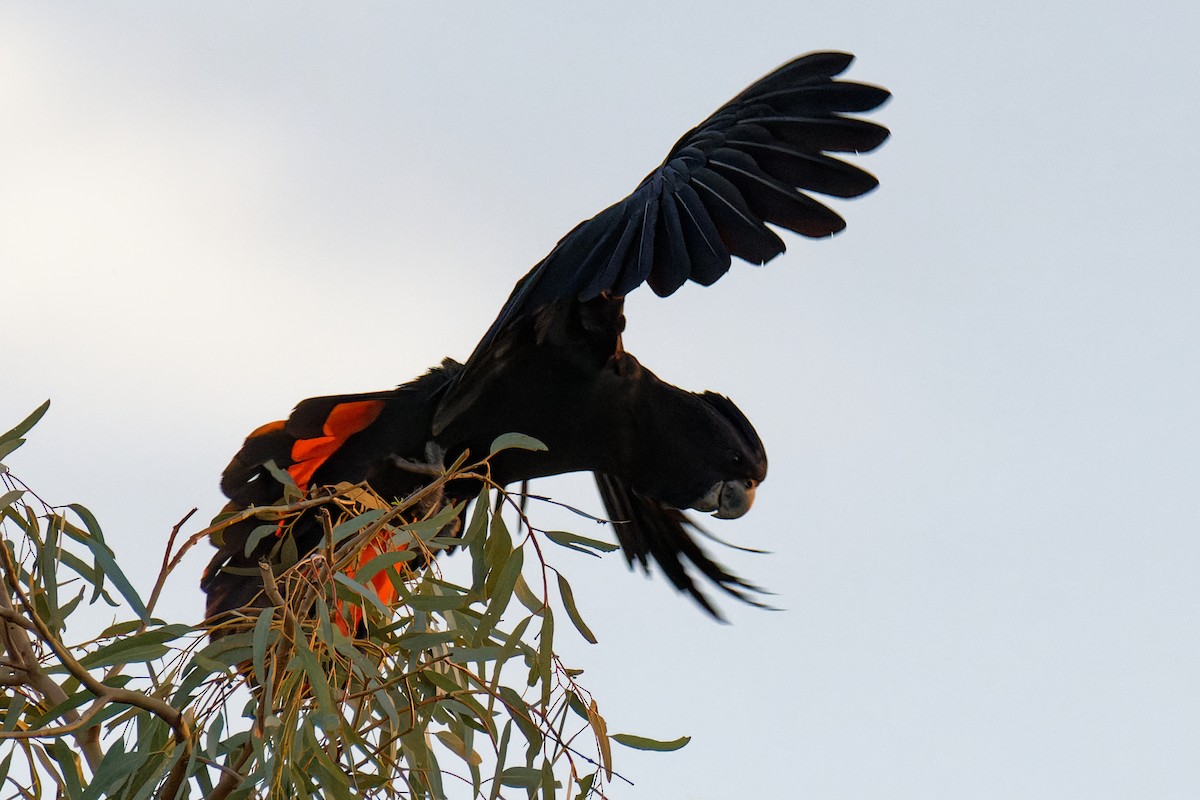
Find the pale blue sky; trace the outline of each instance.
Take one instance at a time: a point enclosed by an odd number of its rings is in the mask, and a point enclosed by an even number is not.
[[[681,134],[759,75],[805,51],[832,48],[858,53],[851,77],[888,86],[897,96],[879,115],[894,139],[862,162],[883,180],[876,194],[842,206],[849,230],[824,243],[788,237],[789,253],[761,271],[742,265],[714,287],[630,298],[628,348],[668,381],[730,394],[766,441],[772,469],[752,513],[713,531],[773,555],[724,554],[734,569],[777,592],[781,613],[724,605],[734,625],[717,626],[661,581],[629,574],[615,556],[601,562],[560,557],[600,646],[569,645],[614,729],[694,741],[675,755],[623,754],[617,798],[1089,798],[1200,797],[1200,270],[1198,15],[1189,3],[860,3],[716,3],[501,7],[204,3],[6,4],[0,8],[0,260],[6,364],[0,428],[51,396],[55,406],[11,467],[54,500],[90,505],[136,576],[148,587],[170,525],[196,504],[207,519],[220,505],[215,479],[245,433],[309,395],[381,388],[410,379],[445,355],[465,357],[517,279],[573,225],[626,194]],[[542,484],[559,499],[600,510],[586,480]],[[171,596],[171,612],[197,619],[202,599],[188,577]]]

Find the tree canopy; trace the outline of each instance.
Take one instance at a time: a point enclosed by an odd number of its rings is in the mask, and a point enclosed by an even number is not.
[[[192,533],[191,511],[168,533],[160,571],[147,595],[121,569],[96,518],[81,504],[53,505],[0,463],[0,574],[0,644],[0,784],[16,798],[256,798],[278,793],[298,797],[600,797],[619,776],[611,743],[642,749],[674,750],[688,743],[610,733],[597,701],[580,682],[581,670],[565,664],[554,649],[565,620],[583,638],[594,641],[565,576],[551,564],[552,548],[564,547],[601,556],[616,546],[566,531],[538,531],[515,498],[487,481],[487,461],[453,464],[428,487],[473,472],[485,483],[460,540],[437,536],[453,506],[432,509],[427,519],[399,522],[421,497],[390,504],[364,486],[345,485],[295,498],[265,511],[282,522],[317,507],[326,531],[325,545],[277,572],[265,560],[259,565],[270,602],[247,629],[211,640],[203,625],[161,617],[158,603],[174,581],[193,581],[176,570],[187,550],[239,519],[228,516]],[[411,550],[375,556],[350,578],[340,572],[385,525],[411,536]],[[442,576],[432,556],[420,572],[404,568],[414,552],[431,555],[459,546],[471,561],[470,582],[460,586]],[[48,408],[48,402],[0,438],[0,462],[10,456]],[[101,630],[82,630],[80,609],[100,604],[114,620]],[[356,610],[364,622],[353,637],[337,621],[346,608]],[[515,434],[496,441],[494,451],[540,445]],[[396,599],[384,606],[372,581],[390,581]]]

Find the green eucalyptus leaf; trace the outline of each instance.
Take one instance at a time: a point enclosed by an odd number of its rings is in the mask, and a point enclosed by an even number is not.
[[[412,608],[419,611],[442,611],[465,608],[470,599],[465,595],[421,595],[411,596],[408,601],[408,605]]]
[[[4,459],[14,451],[23,445],[27,440],[23,438],[15,438],[0,442],[0,460]]]
[[[604,553],[612,552],[619,549],[619,545],[586,537],[568,531],[548,531],[544,534],[553,542],[564,547],[593,556],[599,557],[597,552]]]
[[[278,523],[267,523],[256,526],[247,537],[243,549],[243,555],[248,559],[262,540],[277,533],[280,529]]]
[[[498,646],[485,646],[481,647],[457,647],[451,653],[451,662],[462,664],[472,662],[492,661],[502,657],[503,649]]]
[[[612,734],[610,738],[620,744],[633,749],[664,752],[668,752],[681,749],[691,741],[691,737],[685,736],[670,741],[658,740],[630,734]]]
[[[517,693],[514,689],[508,686],[500,686],[498,692],[512,718],[528,742],[530,749],[535,751],[540,749],[544,738],[541,730],[534,720],[533,714],[528,705]]]
[[[332,540],[335,545],[361,531],[381,517],[386,513],[386,509],[369,509],[362,513],[333,527],[332,532]]]
[[[493,442],[490,448],[490,455],[509,449],[518,449],[532,451],[545,451],[549,448],[538,439],[519,433],[512,432],[500,435]]]
[[[417,556],[416,552],[409,550],[396,550],[378,554],[355,572],[355,580],[365,586],[381,571],[401,563],[405,563],[414,560]]]
[[[378,595],[374,590],[366,587],[355,580],[341,573],[336,573],[332,576],[337,584],[349,590],[354,594],[364,599],[384,617],[386,618],[389,614],[387,607],[383,604]]]
[[[83,795],[84,800],[90,800],[112,794],[111,790],[127,779],[140,768],[150,754],[145,752],[125,752],[123,741],[118,739],[105,755]]]
[[[274,618],[275,606],[268,606],[261,611],[252,635],[252,657],[253,673],[260,684],[267,682],[267,676],[265,656],[268,645],[276,638],[273,634],[271,627]]]
[[[554,618],[551,608],[546,608],[542,616],[543,622],[539,639],[539,644],[535,661],[535,668],[541,684],[541,703],[544,707],[549,705],[554,684],[553,675],[553,660]]]
[[[422,651],[453,642],[457,638],[453,632],[430,632],[426,631],[407,634],[401,637],[399,641],[400,645],[414,651]]]
[[[76,709],[95,699],[94,695],[87,689],[79,688],[52,708],[30,719],[25,720],[30,728],[36,728],[44,726],[61,717],[69,711]]]
[[[449,731],[436,731],[434,734],[442,744],[464,761],[473,765],[478,765],[483,761],[478,752],[469,751],[465,743],[461,737]]]
[[[500,776],[500,781],[503,785],[518,788],[534,789],[540,785],[542,777],[542,770],[528,767],[511,767],[504,770]]]
[[[561,784],[555,780],[553,772],[553,765],[549,758],[543,758],[541,772],[542,800],[556,800],[557,793],[557,789]]]
[[[511,735],[512,721],[510,720],[505,723],[502,731],[499,745],[497,749],[496,766],[493,780],[491,790],[489,794],[489,800],[496,800],[499,796],[502,785],[501,776],[503,772],[507,757],[507,751]]]
[[[271,476],[282,485],[283,489],[284,503],[290,503],[295,502],[303,496],[303,492],[299,488],[291,474],[277,465],[273,459],[267,461],[263,466],[266,468]]]
[[[142,622],[149,622],[149,615],[139,595],[117,564],[113,553],[104,542],[99,524],[89,510],[78,504],[67,505],[84,523],[89,535],[82,541],[92,553],[98,568],[116,588]]]
[[[25,491],[21,489],[13,489],[0,495],[0,510],[7,508],[17,501],[24,495]]]
[[[517,549],[511,551],[508,557],[498,571],[486,612],[480,621],[476,634],[475,643],[481,642],[483,637],[490,636],[491,632],[508,606],[523,565],[523,550]]]
[[[22,715],[27,705],[27,701],[23,694],[14,692],[8,695],[8,702],[2,725],[0,725],[0,731],[8,732],[15,730],[18,723],[21,722]]]
[[[327,732],[337,728],[342,719],[336,712],[336,708],[333,702],[333,693],[329,683],[329,675],[322,668],[313,651],[308,648],[300,637],[296,635],[297,647],[288,669],[300,668],[307,676],[317,702],[319,713],[314,719],[315,724]]]
[[[522,576],[518,576],[514,589],[514,592],[518,599],[524,607],[534,614],[540,615],[547,606],[532,590]]]
[[[457,518],[462,509],[462,504],[451,504],[444,507],[436,514],[428,519],[405,524],[401,530],[425,542],[429,542]]]
[[[579,792],[576,796],[575,800],[585,800],[592,796],[592,788],[598,774],[598,770],[587,775],[582,778],[578,779]]]
[[[191,633],[194,629],[190,626],[179,624],[174,624],[148,630],[139,634],[116,639],[80,659],[80,664],[88,669],[93,669],[121,664],[150,662],[159,659],[172,650],[166,643]]]
[[[59,538],[61,527],[61,518],[56,514],[51,516],[46,527],[44,540],[40,543],[38,562],[39,583],[46,609],[43,616],[54,630],[61,631],[65,624],[65,620],[61,618],[59,609],[57,568],[58,564]]]
[[[581,635],[590,643],[597,644],[597,639],[582,618],[576,606],[572,589],[564,576],[560,572],[557,577],[558,585],[564,606],[572,622]]]
[[[48,743],[45,747],[46,752],[58,763],[63,780],[60,786],[65,789],[66,795],[71,800],[81,800],[83,792],[79,762],[79,754],[71,747],[66,738],[57,738]]]

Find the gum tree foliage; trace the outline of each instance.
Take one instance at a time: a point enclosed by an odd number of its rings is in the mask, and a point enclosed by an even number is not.
[[[164,536],[163,566],[148,596],[142,596],[122,571],[95,518],[83,505],[53,506],[0,464],[0,733],[0,797],[137,798],[381,797],[574,798],[603,797],[614,778],[612,742],[642,749],[670,750],[686,745],[686,737],[670,742],[610,733],[596,701],[555,653],[553,642],[565,623],[591,642],[594,638],[576,607],[568,581],[546,559],[547,542],[600,556],[615,546],[567,532],[535,530],[510,496],[487,482],[487,460],[456,464],[423,492],[435,492],[455,476],[476,475],[486,483],[458,540],[438,537],[457,508],[433,509],[427,518],[408,525],[399,517],[422,501],[422,493],[392,506],[363,487],[346,485],[257,512],[285,525],[302,510],[317,508],[326,530],[325,545],[301,561],[282,553],[284,569],[261,564],[269,606],[250,612],[243,628],[210,642],[205,627],[158,616],[157,603],[171,583],[194,583],[196,575],[176,573],[183,554],[240,517],[221,519],[202,531],[183,534],[189,515]],[[444,580],[433,557],[425,570],[406,569],[405,562],[453,546],[464,548],[471,562],[470,586]],[[407,550],[374,557],[349,578],[342,571],[381,530],[409,544]],[[48,407],[48,401],[0,439],[0,463],[17,449]],[[81,632],[79,610],[99,604],[114,622],[102,630]],[[350,639],[336,619],[359,608],[367,635]],[[399,594],[392,607],[384,607],[370,586],[384,574]],[[535,440],[508,434],[494,446],[537,448]]]

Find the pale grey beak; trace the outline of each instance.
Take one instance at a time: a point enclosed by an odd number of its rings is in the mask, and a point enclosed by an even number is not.
[[[717,518],[730,519],[741,517],[751,508],[754,500],[757,484],[755,480],[730,480],[717,483],[692,507],[696,510],[710,512]]]

